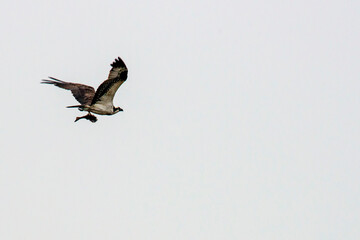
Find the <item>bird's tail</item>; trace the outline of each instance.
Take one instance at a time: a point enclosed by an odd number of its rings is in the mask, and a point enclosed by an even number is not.
[[[85,107],[82,105],[75,105],[71,106],[67,106],[67,108],[76,108]]]
[[[67,108],[77,108],[81,111],[84,111],[86,107],[85,105],[75,105],[71,106],[67,106]]]

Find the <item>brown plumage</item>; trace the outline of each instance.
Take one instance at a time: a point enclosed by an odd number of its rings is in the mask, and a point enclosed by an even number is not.
[[[79,103],[83,105],[90,105],[95,94],[95,91],[93,87],[82,84],[76,83],[67,82],[57,79],[53,77],[48,77],[52,80],[48,80],[44,79],[41,83],[48,84],[52,84],[56,86],[64,89],[71,90],[72,93],[75,98]]]

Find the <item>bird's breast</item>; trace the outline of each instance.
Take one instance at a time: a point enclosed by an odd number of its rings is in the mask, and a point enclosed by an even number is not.
[[[95,104],[91,106],[89,110],[94,113],[101,115],[113,115],[114,113],[112,104],[111,106],[109,105],[97,104]]]

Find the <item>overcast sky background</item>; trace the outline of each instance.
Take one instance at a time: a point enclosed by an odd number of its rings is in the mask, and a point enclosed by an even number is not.
[[[360,1],[309,0],[289,1],[274,0],[236,1],[139,1],[42,1],[4,1],[0,10],[1,31],[1,63],[0,174],[0,240],[71,239],[262,239],[307,239],[360,239],[360,118],[359,79]],[[69,92],[52,86],[39,84],[41,79],[51,76],[68,81],[83,83],[96,87],[107,77],[111,62],[120,55],[129,68],[128,80],[120,87],[113,104],[125,110],[113,116],[99,116],[96,124],[83,120],[73,122],[82,112],[64,107],[78,103]]]

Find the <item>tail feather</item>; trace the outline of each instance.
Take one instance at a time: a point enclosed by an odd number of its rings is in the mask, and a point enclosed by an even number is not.
[[[67,108],[84,108],[84,106],[82,105],[75,105],[71,106],[67,106]]]

